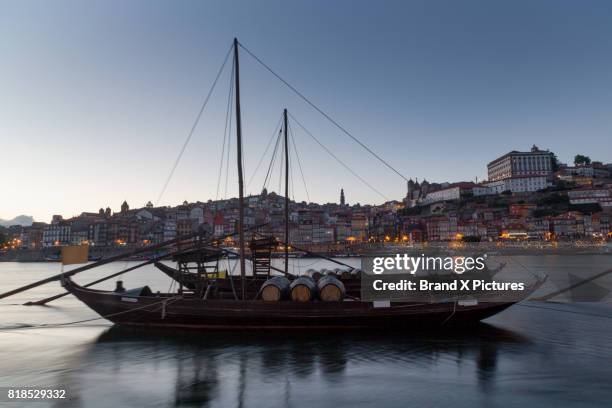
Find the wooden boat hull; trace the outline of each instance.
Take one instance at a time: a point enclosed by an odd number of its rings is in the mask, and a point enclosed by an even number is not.
[[[119,293],[84,288],[66,278],[64,286],[76,297],[104,318],[121,325],[193,329],[202,330],[331,330],[372,329],[413,330],[426,327],[453,326],[474,324],[511,306],[515,302],[493,303],[481,303],[474,305],[462,306],[453,302],[428,304],[418,303],[393,303],[387,307],[374,307],[372,302],[349,301],[333,302],[280,302],[221,300],[206,300],[195,297],[181,297],[176,295],[162,294],[155,296],[125,296]]]

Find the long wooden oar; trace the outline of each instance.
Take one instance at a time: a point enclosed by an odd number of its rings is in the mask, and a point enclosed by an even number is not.
[[[124,254],[108,258],[86,266],[69,271],[63,274],[56,275],[51,277],[0,295],[0,299],[31,288],[60,279],[62,276],[67,277],[91,268],[140,253],[162,248],[172,244],[198,236],[197,232],[192,234],[184,235],[175,239]],[[103,278],[85,285],[83,287],[89,287],[117,276],[163,259],[171,255],[195,249],[200,245],[204,245],[236,235],[238,233],[232,233],[222,237],[212,238],[204,242],[196,242],[192,245],[177,252],[172,254],[167,254],[157,257]],[[67,292],[34,302],[28,302],[23,305],[43,305],[51,301],[65,296],[70,293]],[[268,224],[261,224],[249,228],[244,231],[247,231],[263,227]]]
[[[145,247],[130,251],[107,258],[101,260],[60,274],[54,275],[50,277],[21,287],[4,293],[0,294],[0,299],[2,299],[38,286],[58,280],[62,278],[62,276],[69,277],[81,272],[119,260],[135,255],[148,252],[166,247],[173,244],[198,236],[198,233],[192,233],[171,240]]]
[[[166,254],[158,257],[156,257],[141,263],[105,277],[99,279],[93,282],[83,285],[83,287],[90,287],[123,274],[137,269],[142,267],[159,261],[169,257],[170,254]],[[66,292],[33,302],[31,301],[25,303],[22,305],[28,306],[37,305],[42,305],[70,294],[70,292]],[[185,251],[193,249],[194,248],[185,248],[184,250],[177,252],[179,253]],[[173,253],[171,255],[175,255],[178,253]]]
[[[534,298],[531,300],[546,301],[561,294],[571,290],[600,278],[608,274],[612,273],[612,268],[602,272],[584,280],[571,285],[567,287],[548,294],[540,297]]]
[[[162,256],[147,261],[131,267],[92,282],[82,286],[85,287],[90,287],[97,284],[113,278],[120,275],[134,270],[152,263],[160,260],[167,256]],[[23,305],[27,306],[38,305],[36,306],[44,305],[52,301],[60,298],[70,294],[70,292],[65,292],[60,294],[37,301],[30,301],[23,304]]]

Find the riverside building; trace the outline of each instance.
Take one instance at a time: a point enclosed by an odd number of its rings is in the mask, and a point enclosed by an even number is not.
[[[540,150],[535,144],[529,152],[524,152],[512,151],[494,160],[487,165],[488,177],[488,183],[485,185],[492,190],[491,193],[497,193],[508,190],[514,192],[530,192],[539,190],[548,187],[551,183],[553,172],[553,164],[554,156],[552,152]]]
[[[514,177],[541,176],[549,178],[552,176],[553,170],[552,166],[553,156],[552,152],[540,150],[537,146],[534,145],[529,152],[524,152],[512,151],[490,162],[487,166],[489,182],[507,179]]]

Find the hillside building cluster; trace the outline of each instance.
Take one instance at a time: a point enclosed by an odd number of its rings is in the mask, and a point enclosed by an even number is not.
[[[297,246],[347,244],[377,241],[445,241],[464,238],[491,241],[515,237],[542,239],[610,238],[610,220],[612,212],[612,165],[598,162],[568,166],[557,162],[554,154],[534,146],[527,152],[511,151],[487,164],[488,180],[481,182],[433,183],[426,180],[408,180],[406,198],[378,205],[348,204],[343,188],[338,203],[321,204],[290,201],[290,243]],[[36,222],[27,227],[11,226],[4,230],[5,238],[19,248],[41,248],[77,244],[101,246],[139,246],[162,242],[197,231],[204,232],[212,237],[225,237],[237,232],[238,198],[213,201],[188,203],[173,207],[156,207],[150,202],[141,208],[131,209],[127,202],[123,202],[116,213],[108,207],[69,218],[55,215],[49,223]],[[264,189],[261,194],[246,197],[245,228],[259,227],[257,232],[284,238],[284,197]]]

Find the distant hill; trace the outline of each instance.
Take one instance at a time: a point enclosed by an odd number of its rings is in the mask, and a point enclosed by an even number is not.
[[[0,225],[3,226],[8,227],[13,225],[30,226],[31,226],[34,221],[33,217],[31,216],[21,215],[9,220],[0,219]]]

